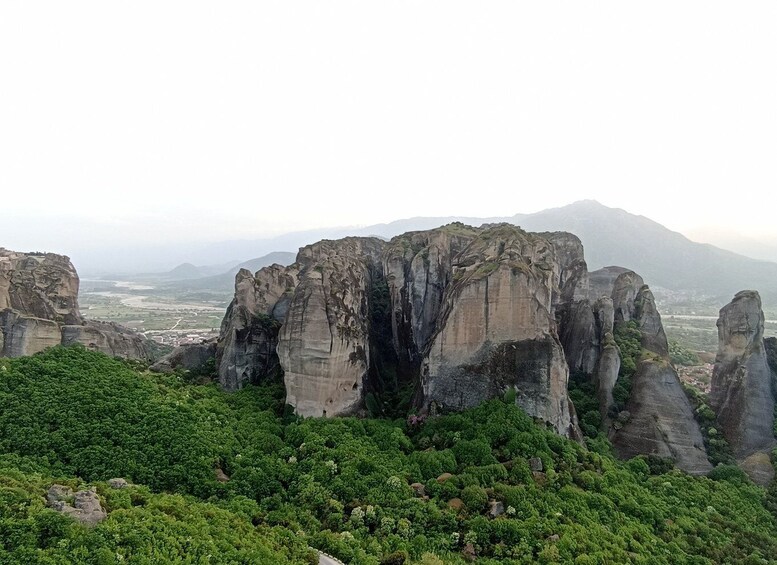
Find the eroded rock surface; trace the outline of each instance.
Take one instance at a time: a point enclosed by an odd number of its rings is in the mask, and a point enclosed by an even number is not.
[[[47,505],[52,509],[67,515],[87,526],[94,526],[107,517],[107,512],[102,506],[95,490],[91,489],[74,492],[67,486],[55,484],[50,487],[46,495]]]
[[[383,259],[384,271],[390,294],[392,332],[395,349],[403,372],[418,372],[424,352],[434,332],[442,307],[444,293],[453,280],[453,258],[475,239],[479,230],[460,224],[452,224],[433,230],[409,233],[392,239],[386,249]]]
[[[328,416],[350,414],[361,408],[370,363],[369,320],[370,291],[375,280],[382,277],[381,257],[385,242],[376,238],[352,238],[335,241],[323,241],[301,249],[296,260],[300,267],[298,282],[292,295],[287,314],[279,335],[277,351],[283,371],[288,403],[295,407],[297,413],[304,416]]]
[[[221,386],[226,390],[235,391],[251,381],[255,383],[276,373],[280,367],[277,354],[278,332],[287,312],[297,281],[298,267],[294,265],[287,267],[275,264],[261,269],[254,275],[242,268],[235,277],[235,297],[226,311],[216,349],[216,363]]]
[[[729,443],[736,458],[741,461],[758,452],[768,452],[775,444],[773,433],[775,399],[771,384],[772,378],[763,337],[764,317],[759,294],[755,291],[743,291],[738,293],[730,303],[722,308],[717,322],[719,341],[719,347],[713,374],[710,396],[711,406],[716,413],[721,431]]]
[[[639,364],[633,379],[632,389],[627,408],[630,417],[612,439],[616,453],[624,459],[643,454],[651,454],[672,459],[677,467],[691,474],[704,474],[713,469],[707,458],[702,436],[691,407],[680,384],[677,374],[667,360],[644,359]]]
[[[484,229],[470,244],[453,258],[453,283],[446,288],[440,318],[424,357],[421,379],[425,407],[433,404],[455,409],[471,407],[487,399],[502,395],[509,388],[516,390],[516,402],[529,414],[550,423],[560,434],[569,435],[572,424],[567,393],[568,368],[556,333],[552,310],[554,284],[558,276],[558,265],[553,247],[548,240],[510,225],[499,225]]]
[[[712,469],[707,457],[702,434],[676,372],[669,361],[667,341],[652,293],[646,285],[642,285],[630,303],[631,290],[641,279],[625,273],[617,279],[625,284],[616,284],[613,293],[613,302],[617,304],[616,292],[624,297],[620,309],[622,320],[629,318],[636,321],[642,334],[641,344],[643,351],[636,373],[632,377],[632,388],[626,411],[631,415],[621,428],[615,427],[610,435],[615,451],[620,457],[627,458],[642,454],[651,454],[673,459],[676,466],[692,474],[703,474]]]
[[[108,355],[130,359],[150,360],[151,356],[148,346],[148,339],[139,334],[112,322],[105,322],[93,320],[84,321],[81,325],[66,325],[61,328],[63,345],[71,345],[75,343],[80,343],[90,349],[102,352]]]
[[[171,373],[178,369],[195,372],[201,372],[205,370],[209,361],[216,358],[216,340],[212,339],[196,344],[188,344],[177,347],[171,352],[160,359],[149,368],[152,371],[160,373]]]
[[[49,253],[19,253],[0,248],[0,355],[10,357],[31,355],[54,345],[79,343],[112,356],[148,360],[150,356],[147,339],[140,335],[116,324],[87,320],[82,317],[78,307],[79,278],[68,257]]]
[[[61,325],[68,324],[78,324],[82,321],[77,302],[79,283],[78,275],[68,257],[50,253],[37,253],[29,254],[19,253],[0,248],[0,310],[10,309],[32,318],[49,320]]]

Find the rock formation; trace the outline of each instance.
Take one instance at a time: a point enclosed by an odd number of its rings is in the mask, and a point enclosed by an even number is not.
[[[735,457],[741,462],[758,453],[767,453],[775,444],[773,429],[775,399],[771,384],[772,378],[763,337],[764,317],[759,294],[755,291],[743,291],[738,293],[730,303],[722,308],[717,322],[719,342],[719,348],[714,368],[710,396],[710,403],[717,416],[721,431],[731,447]],[[751,461],[745,468],[753,467],[752,475],[761,474]]]
[[[206,370],[208,363],[216,357],[217,344],[215,339],[211,339],[198,344],[188,344],[177,347],[171,352],[160,359],[155,363],[149,367],[149,370],[160,373],[171,373],[178,369],[199,373]]]
[[[641,333],[642,354],[635,373],[632,377],[632,388],[626,410],[630,416],[620,429],[613,429],[610,435],[615,451],[619,456],[627,458],[642,454],[651,454],[673,459],[676,466],[692,474],[703,474],[711,470],[700,429],[678,377],[668,358],[668,345],[652,293],[646,285],[642,285],[633,300],[629,299],[633,286],[639,280],[625,273],[618,277],[613,293],[613,303],[618,304],[617,296],[627,297],[621,300],[616,312],[620,311],[620,322],[631,319],[637,322]]]
[[[361,407],[370,364],[369,315],[371,288],[376,279],[382,277],[381,256],[385,243],[377,238],[358,238],[353,237],[335,241],[325,240],[301,249],[298,255],[299,275],[278,340],[277,352],[283,370],[288,403],[295,407],[298,414],[306,416],[340,415],[353,413]]]
[[[572,422],[567,394],[568,370],[563,350],[556,334],[552,310],[553,289],[560,268],[553,247],[546,238],[524,232],[515,226],[499,225],[485,229],[453,259],[453,283],[446,288],[441,313],[434,333],[425,352],[421,377],[425,405],[435,404],[456,409],[474,406],[486,399],[502,395],[507,388],[516,390],[516,402],[529,414],[550,423],[560,434],[569,435]]]
[[[58,512],[65,514],[85,525],[91,527],[96,525],[107,517],[107,512],[101,505],[99,497],[94,489],[82,490],[74,493],[72,489],[64,485],[54,484],[49,489],[46,496],[47,506]]]
[[[531,415],[546,422],[563,435],[578,437],[576,418],[567,391],[570,370],[595,382],[603,416],[610,408],[622,358],[613,336],[617,328],[634,320],[639,328],[646,353],[634,378],[633,417],[615,434],[621,455],[653,453],[673,458],[681,468],[697,473],[709,469],[699,428],[667,355],[667,342],[652,294],[637,273],[615,266],[588,274],[580,239],[567,233],[532,234],[505,223],[475,228],[456,223],[432,230],[407,233],[386,242],[373,238],[350,238],[316,243],[301,249],[295,264],[287,268],[274,266],[255,273],[240,272],[236,279],[236,293],[223,324],[217,348],[219,376],[223,387],[232,390],[270,375],[277,363],[283,371],[288,401],[301,416],[333,416],[361,412],[370,393],[380,394],[386,366],[395,381],[416,386],[413,404],[422,411],[466,408],[514,390],[516,403]]]
[[[79,283],[78,276],[68,257],[49,253],[19,253],[0,248],[0,356],[13,357],[33,354],[53,345],[78,343],[114,356],[147,360],[150,356],[145,338],[127,329],[112,323],[85,320],[80,313],[77,302]]]
[[[386,248],[383,259],[383,267],[389,290],[391,307],[391,318],[393,341],[401,371],[405,373],[418,373],[425,348],[434,332],[443,303],[444,293],[453,280],[453,258],[474,240],[478,232],[475,228],[455,223],[432,230],[409,233],[393,238]]]
[[[285,267],[276,264],[263,268],[254,275],[242,268],[235,277],[235,297],[229,306],[223,321],[216,351],[216,362],[221,386],[227,390],[234,391],[251,382],[257,382],[277,371],[279,363],[276,351],[280,326],[286,315],[297,280],[298,269],[296,265]]]

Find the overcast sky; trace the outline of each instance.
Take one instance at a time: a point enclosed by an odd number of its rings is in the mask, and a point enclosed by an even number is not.
[[[682,232],[711,226],[761,237],[777,235],[777,2],[452,2],[335,2],[53,1],[5,0],[0,3],[0,245],[20,249],[46,248],[62,252],[123,242],[224,240],[315,227],[368,224],[419,215],[493,216],[535,211],[589,198],[647,216]]]

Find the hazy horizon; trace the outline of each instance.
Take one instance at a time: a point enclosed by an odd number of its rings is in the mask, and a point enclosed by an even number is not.
[[[201,2],[4,3],[0,10],[0,185],[3,189],[0,245],[11,249],[53,251],[74,257],[102,256],[113,261],[143,261],[126,255],[165,246],[189,247],[233,240],[251,240],[297,231],[369,225],[418,216],[507,216],[540,211],[587,198],[649,218],[692,238],[767,256],[777,240],[771,194],[777,184],[777,74],[765,72],[777,58],[777,5],[764,1],[735,6],[721,2],[652,3],[647,7],[608,1],[594,6],[496,2],[486,7],[460,2],[370,4],[233,2],[215,9]]]

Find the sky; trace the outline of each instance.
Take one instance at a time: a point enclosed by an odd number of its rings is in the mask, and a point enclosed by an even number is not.
[[[698,234],[720,231],[777,242],[777,2],[725,2],[504,2],[180,1],[4,1],[0,3],[0,246],[22,250],[45,249],[72,255],[117,246],[204,242],[256,237],[309,228],[374,224],[413,216],[495,216],[528,213],[586,198],[650,217],[675,230]]]

